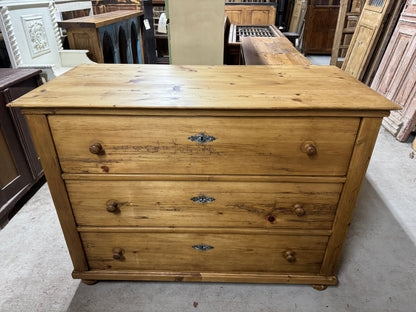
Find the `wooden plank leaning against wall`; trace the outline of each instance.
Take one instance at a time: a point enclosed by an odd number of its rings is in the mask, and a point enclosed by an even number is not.
[[[364,0],[341,0],[340,7],[333,45],[332,49],[331,60],[330,64],[335,66],[341,67],[350,43],[357,24],[359,18],[365,2]]]
[[[372,73],[378,65],[385,47],[389,39],[389,28],[393,27],[398,16],[403,2],[401,0],[397,1],[391,0],[367,0],[364,7],[343,64],[341,68],[359,80],[363,80],[368,83],[371,81]]]
[[[416,122],[416,73],[414,69],[416,65],[416,0],[408,0],[389,44],[382,60],[371,87],[378,92],[403,107],[400,111],[392,111],[389,117],[383,119],[383,126],[395,136],[400,141],[406,141],[410,133],[415,130]]]

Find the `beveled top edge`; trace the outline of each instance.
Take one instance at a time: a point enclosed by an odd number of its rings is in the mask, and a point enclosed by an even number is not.
[[[217,66],[143,65],[110,64],[85,64],[75,68],[16,100],[12,103],[11,107],[40,108],[95,108],[99,109],[112,108],[126,109],[221,110],[305,110],[384,111],[402,108],[338,68],[333,66],[318,66],[314,65],[296,66],[273,65],[263,66]]]

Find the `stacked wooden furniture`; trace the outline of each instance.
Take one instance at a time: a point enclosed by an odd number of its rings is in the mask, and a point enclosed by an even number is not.
[[[300,53],[286,37],[282,36],[280,37],[243,37],[241,45],[242,63],[246,65],[313,65],[310,61]]]
[[[241,39],[244,37],[283,37],[283,34],[279,31],[275,25],[237,25],[231,24],[230,26],[227,46],[226,59],[226,64],[233,65],[237,65],[241,64]]]
[[[149,280],[290,283],[313,284],[318,290],[337,283],[336,269],[353,211],[383,116],[399,107],[335,67],[312,66],[233,66],[111,65],[96,64],[80,66],[14,102],[11,106],[24,108],[42,162],[74,266],[73,277],[91,283],[97,280]],[[113,87],[117,76],[117,88]]]
[[[67,30],[68,39],[71,49],[84,49],[89,50],[88,56],[94,61],[100,63],[128,63],[133,64],[143,63],[141,36],[141,30],[139,21],[139,17],[143,15],[143,11],[131,10],[117,11],[67,20],[58,22],[58,25]]]
[[[43,170],[38,156],[35,150],[28,126],[23,116],[18,108],[7,108],[6,104],[14,100],[37,87],[41,84],[40,77],[41,70],[25,69],[9,69],[1,68],[0,71],[0,228],[4,227],[20,205],[16,205],[32,188],[36,189],[37,183],[43,176]]]

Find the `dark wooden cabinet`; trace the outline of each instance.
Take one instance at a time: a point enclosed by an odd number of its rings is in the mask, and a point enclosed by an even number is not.
[[[23,197],[39,180],[43,176],[43,172],[38,155],[35,150],[29,130],[25,119],[19,109],[6,107],[6,104],[35,88],[41,84],[39,77],[40,70],[24,69],[2,69],[0,71],[0,208],[0,228],[4,226],[9,220],[11,214],[15,213],[14,209],[16,205]]]
[[[339,0],[309,0],[305,20],[305,27],[303,41],[303,47],[302,47],[304,54],[331,54],[334,38],[339,10],[340,2]]]

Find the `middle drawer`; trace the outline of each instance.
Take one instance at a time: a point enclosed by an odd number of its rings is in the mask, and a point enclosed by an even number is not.
[[[342,183],[301,183],[279,182],[231,182],[209,181],[92,181],[84,180],[67,180],[66,183],[77,224],[88,226],[142,226],[209,227],[283,228],[322,229],[331,229],[339,197],[342,187]]]

